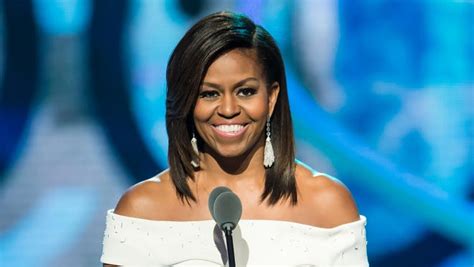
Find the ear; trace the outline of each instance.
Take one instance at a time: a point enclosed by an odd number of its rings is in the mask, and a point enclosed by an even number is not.
[[[271,117],[273,113],[278,97],[280,89],[280,86],[278,82],[274,82],[271,86],[270,90],[269,91],[269,103],[268,101],[269,109],[269,117]]]

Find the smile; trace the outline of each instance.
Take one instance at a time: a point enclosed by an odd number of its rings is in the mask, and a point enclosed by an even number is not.
[[[232,137],[241,135],[245,130],[247,125],[245,124],[224,124],[222,125],[213,125],[213,127],[212,127],[219,135],[227,137]]]

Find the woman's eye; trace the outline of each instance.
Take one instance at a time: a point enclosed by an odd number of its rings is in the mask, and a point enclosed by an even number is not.
[[[256,93],[256,89],[252,88],[241,88],[243,89],[239,89],[238,94],[238,95],[243,96],[251,96],[255,94]]]
[[[218,92],[216,91],[204,91],[199,94],[199,98],[213,98],[218,96]]]

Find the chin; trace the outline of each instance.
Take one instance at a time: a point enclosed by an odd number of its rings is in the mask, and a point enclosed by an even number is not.
[[[218,151],[217,154],[222,157],[227,158],[233,158],[241,156],[245,153],[241,151]]]
[[[220,157],[227,158],[234,158],[239,157],[245,154],[249,151],[249,149],[239,148],[230,148],[225,149],[217,149],[215,150],[216,154]]]
[[[213,152],[212,153],[215,157],[220,158],[230,159],[233,158],[239,158],[247,156],[252,153],[252,151],[256,150],[256,147],[251,145],[247,143],[248,144],[239,143],[241,144],[237,144],[229,145],[231,144],[224,145],[220,144],[216,146],[210,147]]]

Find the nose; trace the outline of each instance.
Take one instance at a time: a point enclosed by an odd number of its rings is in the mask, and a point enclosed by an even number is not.
[[[225,95],[222,99],[222,100],[217,110],[218,114],[223,117],[228,118],[232,118],[240,114],[241,110],[241,108],[239,104],[237,99],[232,95]]]

